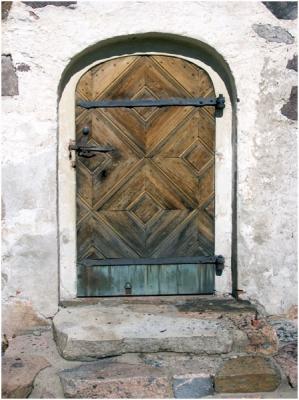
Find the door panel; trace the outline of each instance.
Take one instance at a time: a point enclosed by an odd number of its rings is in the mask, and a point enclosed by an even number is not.
[[[133,280],[134,294],[150,294],[207,293],[213,291],[214,279],[214,266],[194,264],[160,265],[155,267],[154,258],[214,255],[214,226],[215,120],[213,107],[199,108],[188,106],[119,108],[99,108],[87,110],[76,106],[76,141],[82,140],[82,128],[89,126],[88,144],[113,147],[114,151],[110,153],[100,153],[91,158],[76,157],[77,203],[78,294],[83,296],[124,295],[124,281]],[[82,76],[76,89],[76,100],[93,101],[97,100],[150,99],[203,97],[214,96],[213,86],[207,73],[193,64],[175,57],[161,56],[131,56],[108,61],[92,68]],[[84,267],[82,263],[87,258],[96,259],[140,259],[140,266],[102,266]],[[142,265],[143,258],[153,258],[152,265]]]
[[[78,293],[84,296],[99,296],[99,289],[101,287],[100,296],[124,296],[124,286],[127,281],[132,283],[131,295],[148,295],[199,294],[206,294],[213,293],[215,277],[215,266],[207,264],[153,265],[142,265],[101,266],[85,267],[79,266],[78,277],[79,275],[78,288]]]

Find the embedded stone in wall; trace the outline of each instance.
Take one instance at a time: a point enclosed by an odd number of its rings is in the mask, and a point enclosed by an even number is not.
[[[292,69],[290,70],[298,71],[298,56],[296,55],[294,55],[292,59],[289,59],[287,65],[287,69]]]
[[[297,86],[293,86],[291,90],[291,93],[288,101],[281,109],[281,113],[288,118],[292,120],[297,120],[298,118],[297,101],[298,93],[297,95],[298,88]]]
[[[274,42],[281,43],[290,44],[294,43],[294,38],[287,30],[282,28],[278,26],[274,26],[269,24],[253,24],[252,27],[255,32],[261,37],[269,42]]]
[[[279,19],[288,20],[293,20],[297,18],[297,2],[295,1],[284,1],[280,2],[280,1],[271,1],[267,2],[263,2],[263,3],[271,12],[274,15]]]
[[[1,4],[1,17],[2,21],[4,21],[6,20],[8,16],[12,5],[12,1],[2,1]]]
[[[19,94],[18,87],[18,80],[12,58],[10,54],[6,55],[2,55],[1,59],[2,63],[2,96],[14,96]]]
[[[65,7],[69,7],[73,8],[74,4],[78,3],[76,2],[78,1],[51,1],[47,2],[39,1],[31,2],[23,1],[23,3],[33,8],[42,8],[48,6],[48,5],[60,7],[62,6]]]

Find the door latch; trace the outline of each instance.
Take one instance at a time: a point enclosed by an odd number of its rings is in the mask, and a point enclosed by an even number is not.
[[[71,151],[72,150],[76,151],[79,157],[90,158],[96,155],[96,153],[104,153],[113,151],[113,149],[109,147],[90,145],[88,145],[76,144],[76,142],[71,140],[69,146],[69,150]]]
[[[90,132],[89,128],[88,127],[84,127],[82,131],[83,135],[83,136],[80,142],[78,143],[74,140],[70,140],[68,149],[69,151],[69,159],[72,160],[72,151],[75,151],[79,157],[90,158],[96,155],[96,153],[103,153],[112,152],[114,149],[108,146],[106,146],[88,145],[88,136]],[[75,167],[75,164],[73,160],[72,162],[72,166]]]

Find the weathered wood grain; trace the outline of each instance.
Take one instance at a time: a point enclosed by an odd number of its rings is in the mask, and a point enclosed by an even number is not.
[[[206,294],[213,293],[215,276],[215,268],[213,265],[201,264],[181,264],[177,265],[133,265],[111,266],[101,266],[85,267],[79,266],[78,272],[79,276],[78,296],[121,296],[125,295],[125,287],[126,282],[132,282],[132,290],[131,295],[135,296],[147,294],[148,295],[199,294]]]
[[[76,139],[81,141],[83,126],[91,128],[87,143],[102,146],[110,146],[115,150],[111,153],[99,154],[91,158],[76,157],[77,190],[77,245],[78,261],[88,257],[109,258],[153,258],[214,255],[214,185],[215,163],[215,121],[213,108],[179,107],[136,107],[132,109],[118,108],[86,110],[76,106]],[[213,86],[207,73],[197,66],[187,61],[168,56],[131,56],[110,60],[92,68],[83,75],[76,88],[76,100],[142,99],[179,97],[183,98],[215,96]],[[128,275],[139,282],[140,289],[138,294],[204,293],[213,286],[213,266],[159,266],[153,267],[141,265],[127,268],[90,267],[84,272],[80,266],[79,285],[81,295],[123,295],[122,279]],[[146,276],[150,276],[149,283],[143,283]]]

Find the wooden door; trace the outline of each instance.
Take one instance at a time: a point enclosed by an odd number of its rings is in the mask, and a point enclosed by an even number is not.
[[[185,264],[183,258],[205,255],[214,255],[214,224],[215,120],[213,107],[170,106],[166,107],[106,108],[86,109],[76,106],[76,140],[81,141],[83,127],[89,126],[89,144],[110,146],[115,150],[111,153],[100,153],[91,158],[76,157],[77,192],[77,245],[78,267],[78,296],[125,295],[125,284],[131,284],[131,294],[145,295],[149,294],[210,293],[214,290],[214,267],[206,264]],[[92,101],[97,100],[186,98],[215,96],[212,82],[205,71],[191,63],[174,57],[157,56],[129,56],[108,61],[92,68],[81,77],[76,90],[76,100]],[[179,260],[171,264],[163,264],[162,260],[170,257]],[[107,265],[103,262],[97,264],[97,260],[107,260]],[[115,260],[114,265],[110,266],[108,260]],[[143,259],[152,259],[146,265]],[[159,259],[160,263],[156,265],[154,259]],[[85,263],[89,258],[93,263]]]

